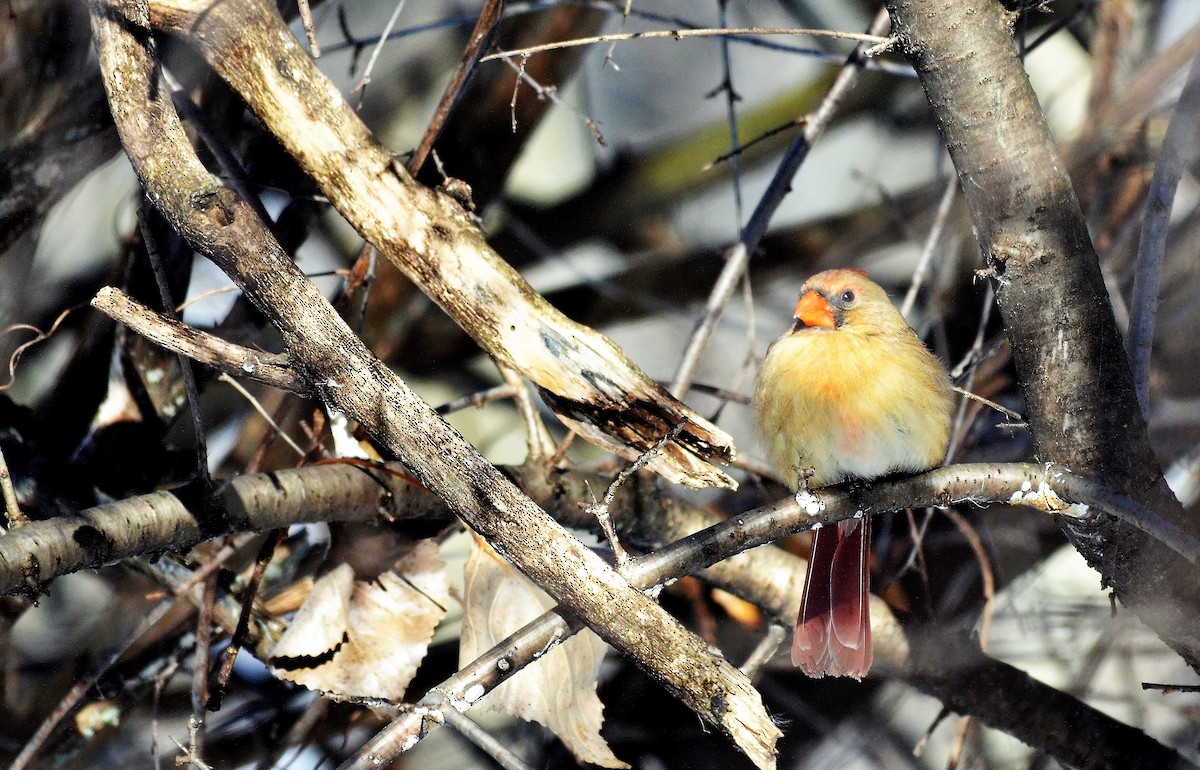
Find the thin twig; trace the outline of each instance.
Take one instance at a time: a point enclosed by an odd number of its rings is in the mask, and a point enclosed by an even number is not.
[[[314,26],[313,17],[309,0],[297,0],[297,3],[303,27],[309,44],[312,57],[316,59],[320,58],[321,52]]]
[[[554,454],[557,448],[534,403],[524,378],[519,372],[504,364],[498,363],[498,368],[506,384],[511,388],[515,404],[525,423],[527,436],[528,456],[530,460],[538,460]]]
[[[191,573],[179,588],[176,593],[190,591],[192,587],[207,579],[220,569],[252,539],[257,536],[249,533],[229,541],[219,550]]]
[[[611,519],[611,505],[620,486],[631,476],[644,468],[665,446],[676,438],[684,427],[684,423],[678,423],[665,433],[654,446],[642,453],[637,460],[622,470],[610,484],[602,500],[587,507],[587,512],[596,518],[613,550],[616,566],[619,572],[628,561],[628,555],[620,543]]]
[[[274,431],[301,457],[305,457],[306,453],[276,422],[257,399],[239,383],[227,374],[223,373],[217,379],[229,385],[245,398]]]
[[[158,717],[161,695],[171,677],[176,673],[179,665],[177,660],[172,659],[167,666],[154,677],[153,695],[151,705],[150,750],[155,770],[160,770],[161,764],[158,749],[158,729],[159,721]]]
[[[23,770],[28,767],[58,724],[77,709],[83,698],[100,679],[125,653],[134,643],[140,639],[175,606],[177,600],[173,597],[161,601],[150,610],[134,630],[124,638],[84,677],[77,682],[39,726],[9,767],[9,770]]]
[[[931,722],[913,748],[912,753],[914,757],[921,757],[932,736],[933,733],[937,728],[952,712],[948,709],[943,707]]]
[[[990,631],[994,612],[995,582],[992,566],[982,541],[972,525],[959,513],[952,508],[942,508],[941,512],[958,528],[972,549],[980,569],[984,601],[979,630],[980,650],[986,653],[990,638]]]
[[[19,527],[29,522],[21,510],[9,469],[2,450],[0,450],[0,487],[5,505],[6,519],[9,527]],[[4,527],[0,527],[0,534],[6,531]]]
[[[613,40],[606,54],[602,66],[612,66],[614,70],[618,71],[621,69],[614,60],[614,55],[618,40]],[[632,0],[625,0],[621,18],[620,32],[624,34],[632,9]]]
[[[786,628],[776,623],[770,623],[767,632],[745,662],[740,666],[740,670],[750,678],[754,680],[762,667],[774,657],[782,643],[786,638],[788,632]]]
[[[1161,269],[1165,251],[1171,210],[1178,184],[1183,172],[1200,154],[1200,55],[1194,61],[1169,123],[1147,196],[1137,259],[1130,313],[1130,326],[1126,341],[1126,349],[1131,363],[1138,402],[1144,414],[1148,412],[1149,374]]]
[[[670,389],[671,394],[681,399],[688,392],[701,356],[727,303],[746,268],[750,256],[757,248],[773,215],[790,188],[791,181],[805,158],[811,145],[823,132],[846,96],[855,84],[867,59],[861,54],[864,46],[860,43],[851,54],[823,101],[805,123],[804,131],[785,153],[766,191],[760,200],[738,242],[727,252],[724,266],[710,293],[703,315],[693,331]],[[875,33],[886,30],[890,23],[887,10],[881,10],[870,25],[866,38],[881,40]]]
[[[947,770],[958,770],[966,747],[966,742],[973,723],[973,720],[968,716],[962,716],[959,720],[955,735],[955,739],[947,760]]]
[[[480,56],[494,41],[503,12],[504,0],[486,0],[459,63],[446,87],[422,138],[407,165],[409,173],[414,176],[418,174],[452,110],[479,62]]]
[[[204,580],[196,627],[196,642],[193,661],[192,684],[191,694],[192,700],[192,713],[189,725],[189,739],[188,756],[197,759],[202,758],[204,749],[206,706],[209,700],[209,656],[211,651],[213,607],[216,600],[217,577],[214,573]]]
[[[206,706],[211,711],[218,711],[229,679],[238,655],[246,640],[255,599],[263,577],[276,549],[282,542],[287,530],[279,529],[265,539],[257,555],[253,569],[243,591],[241,610],[237,627],[224,654],[214,685]]]
[[[959,183],[956,174],[951,174],[948,180],[937,210],[933,224],[926,239],[908,290],[899,311],[906,319],[912,321],[909,317],[939,242],[955,198]]]
[[[988,282],[977,328],[976,335],[970,350],[959,367],[955,367],[956,372],[968,366],[965,371],[967,378],[962,389],[965,394],[973,389],[976,370],[974,366],[969,366],[969,362],[977,361],[982,354],[984,337],[994,304],[994,289],[992,283]],[[964,424],[967,406],[966,400],[960,402],[955,416],[954,427],[944,458],[944,462],[951,462],[957,455],[960,442],[965,432]]]
[[[977,394],[956,386],[952,390],[968,399],[984,405],[1001,413],[1008,417],[1021,423],[1025,421],[1023,415],[1000,404]]]
[[[197,478],[202,481],[206,490],[211,488],[211,479],[208,467],[208,452],[206,431],[200,405],[199,392],[191,359],[182,353],[175,353],[184,385],[193,426],[197,468]],[[143,244],[166,316],[176,322],[180,320],[174,310],[174,303],[163,262],[159,253],[156,240],[150,226],[150,216],[159,217],[157,210],[149,208],[149,203],[145,201],[138,211],[138,222]]]
[[[389,19],[372,52],[359,83],[354,87],[353,93],[358,93],[359,97],[356,107],[361,107],[366,89],[370,82],[372,73],[383,48],[384,43],[395,26],[407,0],[398,0]]]
[[[1158,690],[1165,694],[1184,693],[1193,693],[1200,692],[1200,685],[1191,685],[1143,682],[1141,686],[1143,690]]]
[[[468,408],[481,406],[486,403],[496,400],[516,397],[516,392],[512,385],[505,383],[488,389],[464,396],[437,407],[436,411],[439,415],[444,416]]]
[[[678,39],[730,36],[778,36],[783,35],[825,37],[849,40],[875,45],[891,42],[889,38],[876,35],[828,30],[793,28],[764,28],[752,27],[727,29],[715,28],[695,29],[655,30],[632,33],[615,33],[544,44],[525,48],[502,51],[483,57],[481,62],[516,56],[525,56],[548,51],[614,41],[666,38]]]
[[[597,143],[602,147],[608,147],[607,141],[599,127],[599,121],[594,117],[587,114],[568,101],[561,98],[556,87],[543,85],[526,72],[527,57],[522,57],[519,64],[509,59],[504,60],[505,64],[515,72],[516,80],[510,106],[512,129],[515,133],[517,129],[516,112],[516,101],[519,84],[523,82],[534,90],[539,99],[548,99],[552,104],[572,113],[586,125]]]
[[[741,44],[772,51],[809,57],[822,62],[841,63],[845,57],[827,51],[782,43],[775,40],[743,35],[730,35],[730,39]],[[449,28],[472,25],[478,17],[474,14],[458,14],[435,21],[394,30],[386,36],[389,41]],[[350,49],[356,59],[363,49],[382,40],[381,36],[356,37],[346,26],[344,13],[339,5],[339,21],[346,41],[325,46],[324,52],[329,54]],[[679,16],[631,8],[630,15],[646,20],[687,29],[697,29],[703,27]],[[531,0],[527,2],[506,2],[505,17],[509,18],[523,14],[533,13],[558,4],[562,0]],[[868,62],[868,68],[901,77],[912,78],[916,75],[906,63],[875,59]],[[601,0],[575,0],[575,4],[611,13],[619,12],[612,4]]]
[[[506,770],[532,770],[532,767],[523,761],[514,753],[473,721],[453,708],[442,710],[442,715],[447,723]]]
[[[246,378],[274,387],[306,395],[312,390],[305,380],[291,368],[287,355],[273,354],[238,345],[152,310],[132,299],[115,287],[103,287],[91,302],[92,306],[163,348],[183,355],[227,374]]]

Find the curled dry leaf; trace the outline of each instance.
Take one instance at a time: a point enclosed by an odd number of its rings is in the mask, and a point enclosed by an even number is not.
[[[445,613],[450,594],[443,564],[433,540],[423,540],[390,571],[370,582],[356,581],[351,567],[345,563],[320,578],[267,660],[274,675],[324,693],[333,698],[380,698],[399,702],[426,653],[434,629]]]
[[[586,629],[556,647],[500,685],[481,700],[481,708],[537,722],[550,729],[581,762],[612,768],[630,767],[616,757],[599,733],[603,720],[603,706],[596,694],[596,680],[607,646],[597,635]],[[474,536],[465,569],[466,598],[460,646],[460,666],[467,664],[524,625],[556,605],[549,596],[499,557],[486,543]]]

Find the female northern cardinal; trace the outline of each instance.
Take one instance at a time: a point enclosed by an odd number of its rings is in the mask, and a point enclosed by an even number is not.
[[[768,451],[795,490],[823,486],[847,480],[871,479],[897,472],[925,470],[941,463],[948,443],[953,390],[945,367],[926,348],[882,290],[859,270],[839,269],[816,274],[802,286],[793,328],[770,346],[759,373],[755,398],[756,413]],[[792,662],[811,676],[865,676],[872,659],[868,608],[870,520],[863,517],[816,530],[792,650]]]

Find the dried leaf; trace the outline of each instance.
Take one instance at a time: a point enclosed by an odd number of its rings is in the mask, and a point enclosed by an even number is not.
[[[370,582],[356,581],[351,567],[345,563],[321,577],[267,660],[276,676],[321,691],[334,698],[381,698],[399,702],[426,653],[434,629],[445,613],[449,598],[448,581],[434,541],[423,540],[389,572]]]
[[[596,694],[596,680],[607,646],[597,635],[586,629],[552,650],[488,694],[481,702],[480,707],[542,724],[554,733],[580,761],[611,768],[630,767],[616,757],[599,733],[603,720],[603,706]],[[486,543],[474,537],[465,569],[466,604],[460,643],[460,666],[470,662],[521,627],[555,605],[552,599],[524,576],[501,559]]]

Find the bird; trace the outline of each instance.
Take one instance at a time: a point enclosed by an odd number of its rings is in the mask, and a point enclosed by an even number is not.
[[[809,489],[930,469],[942,463],[949,440],[954,393],[947,369],[925,346],[880,286],[856,269],[834,269],[813,275],[802,285],[792,328],[772,343],[762,361],[755,387],[754,406],[760,433],[771,460],[798,497]],[[872,663],[869,610],[870,518],[863,516],[816,529],[791,650],[792,662],[811,677],[846,676],[862,680]]]

